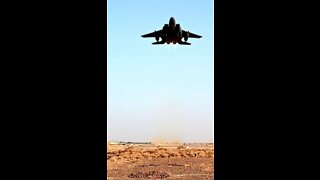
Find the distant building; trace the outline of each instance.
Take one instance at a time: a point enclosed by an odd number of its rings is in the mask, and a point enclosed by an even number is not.
[[[112,145],[119,145],[120,143],[121,142],[114,141],[110,141],[109,144]]]
[[[132,142],[118,141],[111,141],[107,144],[114,145],[121,145],[119,144],[123,145],[127,145],[140,144],[151,144],[151,142]]]

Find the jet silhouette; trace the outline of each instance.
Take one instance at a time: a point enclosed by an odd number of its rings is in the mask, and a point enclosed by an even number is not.
[[[167,43],[168,44],[172,43],[175,44],[177,43],[183,45],[191,45],[191,43],[187,42],[188,38],[199,38],[203,37],[198,35],[188,32],[190,31],[185,31],[181,28],[180,24],[176,24],[174,17],[171,17],[169,21],[169,24],[165,24],[162,29],[162,30],[152,32],[152,33],[147,34],[140,36],[144,38],[153,37],[155,38],[157,42],[153,42],[152,44],[154,45],[163,44]],[[161,38],[161,41],[159,41],[159,38]],[[184,39],[184,41],[181,40]]]

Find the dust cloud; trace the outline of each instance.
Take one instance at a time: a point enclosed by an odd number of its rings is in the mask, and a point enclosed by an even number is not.
[[[156,124],[155,122],[156,129],[153,136],[152,141],[154,143],[181,143],[181,138],[183,126],[183,122],[184,117],[183,108],[180,102],[176,99],[172,99],[161,104],[155,114]]]

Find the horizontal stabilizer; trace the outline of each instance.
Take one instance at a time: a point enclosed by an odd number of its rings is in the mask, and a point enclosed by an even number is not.
[[[179,44],[184,45],[191,45],[191,43],[180,41],[182,42],[178,42]]]
[[[152,44],[154,45],[163,44],[166,42],[153,42]]]

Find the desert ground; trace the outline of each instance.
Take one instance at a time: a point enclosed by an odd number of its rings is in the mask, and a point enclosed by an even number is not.
[[[182,180],[214,180],[214,144],[197,143],[189,144],[184,143],[176,144],[163,143],[159,144],[141,144],[137,143],[125,144],[127,143],[119,144],[114,144],[108,143],[107,148],[107,180],[117,179],[121,180],[144,179],[162,179],[173,180],[177,179]]]

